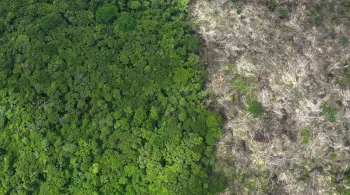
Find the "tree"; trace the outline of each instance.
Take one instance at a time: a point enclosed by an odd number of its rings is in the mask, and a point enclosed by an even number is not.
[[[111,23],[117,16],[117,7],[116,7],[113,5],[109,4],[105,4],[97,10],[96,14],[96,18],[97,22],[102,23]]]
[[[197,56],[193,53],[197,43],[184,19],[185,1],[178,3],[167,3],[163,0],[142,1],[110,0],[88,1],[28,1],[25,7],[20,1],[1,0],[0,10],[6,18],[0,21],[0,40],[2,44],[0,53],[0,194],[198,194],[214,194],[219,191],[212,190],[210,186],[214,186],[208,178],[213,165],[214,154],[213,143],[220,132],[221,119],[219,115],[208,111],[202,100],[205,96],[202,87],[204,73]],[[118,9],[124,11],[118,14]]]
[[[130,8],[136,10],[140,8],[141,7],[141,3],[138,1],[131,1],[130,4]]]
[[[5,32],[6,28],[5,23],[4,25],[4,21],[0,20],[0,36]]]
[[[62,23],[63,21],[63,20],[60,15],[61,14],[56,13],[52,13],[40,18],[39,23],[40,28],[46,31],[56,27]]]
[[[116,21],[115,31],[125,31],[132,30],[134,28],[135,24],[134,18],[128,13],[126,12],[122,12]]]

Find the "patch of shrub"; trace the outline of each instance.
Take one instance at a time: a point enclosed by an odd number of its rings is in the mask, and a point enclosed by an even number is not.
[[[248,112],[252,114],[254,116],[252,117],[257,117],[261,115],[263,107],[262,108],[262,103],[256,100],[249,100],[248,103]]]
[[[307,144],[309,143],[310,137],[310,132],[305,128],[304,127],[301,131],[302,143],[306,145]]]
[[[267,6],[270,11],[275,11],[278,6],[278,2],[275,0],[270,0],[267,2]]]
[[[279,10],[280,18],[283,19],[287,19],[289,17],[288,10],[286,7],[280,7]]]
[[[321,115],[326,117],[330,122],[335,122],[337,119],[337,111],[338,113],[337,109],[328,104],[323,104],[322,109]]]

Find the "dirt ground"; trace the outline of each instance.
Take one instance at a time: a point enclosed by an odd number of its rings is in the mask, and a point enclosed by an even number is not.
[[[316,14],[312,7],[322,1],[293,0],[276,2],[276,7],[269,1],[196,0],[191,4],[191,17],[202,40],[201,56],[208,72],[206,89],[210,97],[206,103],[221,112],[225,117],[224,133],[217,143],[217,171],[225,175],[228,182],[227,190],[222,194],[340,194],[350,189],[350,185],[344,178],[350,164],[350,94],[349,83],[340,82],[350,63],[350,47],[346,39],[350,34],[347,15],[340,17],[336,24],[322,15],[329,13],[320,8]],[[250,105],[253,100],[261,103],[260,107]],[[334,1],[337,9],[340,5],[341,1]],[[317,18],[318,14],[322,19]],[[250,106],[253,111],[249,111]]]

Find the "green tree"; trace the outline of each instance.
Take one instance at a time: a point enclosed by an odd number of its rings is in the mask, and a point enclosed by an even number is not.
[[[135,25],[135,21],[133,17],[128,13],[126,12],[122,12],[116,21],[115,31],[126,31],[131,30],[133,29]]]
[[[141,3],[138,1],[131,1],[130,4],[130,8],[136,10],[140,8],[141,7]]]
[[[213,148],[215,140],[221,132],[221,117],[216,113],[208,111],[206,106],[202,103],[205,96],[203,89],[204,72],[198,56],[194,52],[199,40],[191,35],[191,29],[184,20],[187,1],[167,3],[163,0],[141,1],[112,0],[94,1],[28,1],[25,7],[22,1],[2,0],[0,4],[0,11],[5,17],[0,24],[1,35],[0,62],[0,194],[214,194],[221,190],[221,182],[211,177],[215,157]]]
[[[5,32],[6,28],[6,27],[3,20],[0,20],[0,36]]]
[[[96,14],[96,18],[97,22],[104,23],[111,23],[115,18],[116,20],[118,10],[116,9],[118,8],[113,5],[109,4],[105,4],[97,10]]]
[[[39,26],[44,30],[49,30],[56,27],[62,23],[63,23],[63,20],[59,13],[52,13],[40,18],[39,22]]]

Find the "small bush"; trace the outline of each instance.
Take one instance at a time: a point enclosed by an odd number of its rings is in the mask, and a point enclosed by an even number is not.
[[[330,2],[329,7],[329,11],[331,11],[331,12],[335,11],[335,3],[334,2]]]
[[[347,183],[345,184],[349,186],[350,184],[350,168],[349,168],[345,171],[344,176],[344,182]]]
[[[282,19],[284,19],[288,18],[289,15],[288,12],[287,8],[283,7],[280,7],[279,10],[281,20]]]
[[[310,170],[308,168],[304,167],[302,175],[301,180],[306,181],[309,179]]]
[[[317,24],[319,24],[321,21],[321,16],[318,12],[316,8],[313,7],[310,11],[311,19],[311,21]]]
[[[235,80],[232,85],[235,88],[241,91],[247,91],[249,92],[251,90],[246,80],[247,80],[244,76],[240,75],[237,75],[236,79]]]
[[[275,11],[276,7],[277,9],[278,3],[274,0],[270,0],[267,2],[267,6],[270,11]]]
[[[329,104],[325,104],[322,106],[322,110],[321,115],[326,117],[328,121],[329,120],[331,122],[335,122],[337,119],[337,111],[338,113],[337,109],[336,109],[330,105]]]
[[[349,38],[345,36],[341,36],[340,41],[340,43],[344,46],[348,45],[349,41]]]
[[[331,159],[335,161],[339,158],[338,157],[337,153],[333,153],[331,156]]]
[[[301,131],[302,143],[306,145],[307,144],[309,143],[310,137],[310,132],[305,128],[304,127]]]
[[[350,169],[348,168],[347,168],[344,173],[343,184],[347,186],[350,186]],[[339,186],[337,190],[339,194],[344,195],[350,195],[350,190],[346,187],[342,185],[340,186]]]
[[[336,34],[336,28],[333,26],[330,30],[330,35],[333,37],[331,38],[335,38]]]
[[[349,86],[350,84],[350,68],[345,68],[347,69],[343,69],[343,73],[344,73],[343,75],[337,78],[338,85],[339,84],[345,86]]]
[[[340,20],[338,15],[336,14],[332,14],[331,16],[331,20],[336,23],[339,23]]]
[[[254,118],[255,117],[259,117],[257,116],[261,115],[262,111],[262,103],[258,102],[260,101],[255,100],[252,100],[248,101],[248,112],[252,114]]]

